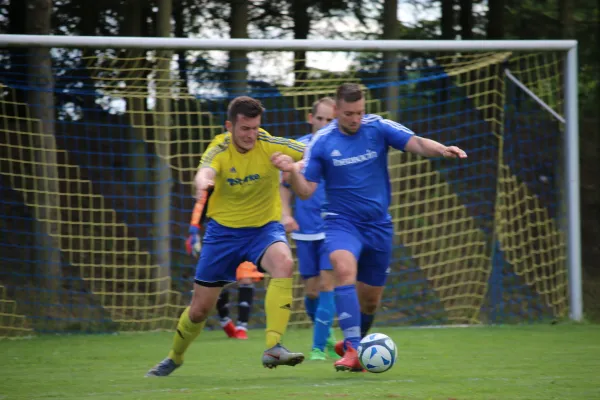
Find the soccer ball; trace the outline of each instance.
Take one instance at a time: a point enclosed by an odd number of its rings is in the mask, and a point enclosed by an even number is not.
[[[374,373],[380,373],[390,370],[395,363],[397,355],[396,345],[391,338],[384,334],[378,333],[373,333],[366,336],[361,340],[357,350],[360,364],[366,371]]]

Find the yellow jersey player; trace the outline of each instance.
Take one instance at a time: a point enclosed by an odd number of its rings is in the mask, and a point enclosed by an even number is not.
[[[236,269],[241,262],[249,261],[271,276],[265,299],[266,325],[266,348],[262,357],[262,363],[265,367],[272,368],[282,365],[294,366],[304,360],[304,354],[291,352],[281,345],[281,336],[285,333],[291,313],[293,260],[284,229],[280,222],[282,212],[279,191],[280,173],[271,163],[271,156],[279,151],[299,162],[303,155],[304,145],[293,140],[275,137],[260,128],[263,107],[258,100],[245,96],[235,98],[229,105],[226,126],[228,132],[215,137],[203,155],[195,179],[196,198],[200,199],[211,188],[212,193],[208,200],[207,223],[196,271],[192,302],[181,315],[168,357],[151,369],[146,376],[167,376],[183,364],[185,351],[202,330],[208,316],[215,306],[223,286],[236,281]],[[193,225],[189,230],[193,238],[198,234]]]

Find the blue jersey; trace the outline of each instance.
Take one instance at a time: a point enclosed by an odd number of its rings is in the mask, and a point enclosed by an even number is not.
[[[414,134],[411,130],[398,123],[388,120],[376,115],[367,114],[362,119],[360,128],[354,135],[348,135],[339,131],[337,119],[317,132],[305,152],[304,176],[308,181],[317,182],[325,181],[325,191],[327,199],[327,213],[348,218],[355,221],[380,221],[389,218],[388,209],[391,199],[391,191],[388,170],[388,150],[390,146],[403,152],[408,141]]]
[[[299,227],[299,230],[292,232],[291,237],[296,240],[319,240],[324,239],[324,221],[322,215],[323,208],[326,200],[325,193],[325,186],[321,184],[310,198],[304,201],[296,196],[295,205],[295,210],[294,215]],[[296,140],[307,145],[311,140],[314,134],[308,134]]]

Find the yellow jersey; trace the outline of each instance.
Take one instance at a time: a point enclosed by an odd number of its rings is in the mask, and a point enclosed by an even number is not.
[[[216,136],[205,151],[201,159],[199,168],[212,168],[216,173],[214,189],[208,201],[207,217],[226,227],[238,228],[263,226],[270,222],[280,220],[282,211],[279,191],[280,179],[280,171],[273,166],[270,159],[273,153],[278,152],[291,156],[295,161],[299,161],[303,155],[305,145],[297,141],[273,136],[261,128],[257,140],[253,149],[245,153],[240,153],[231,142],[231,133],[227,132]]]

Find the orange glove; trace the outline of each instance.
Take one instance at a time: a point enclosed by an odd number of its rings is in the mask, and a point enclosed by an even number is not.
[[[258,282],[264,277],[264,273],[259,272],[256,266],[252,263],[247,261],[242,263],[237,267],[236,273],[236,280],[241,280],[247,278],[251,278],[254,282]]]

